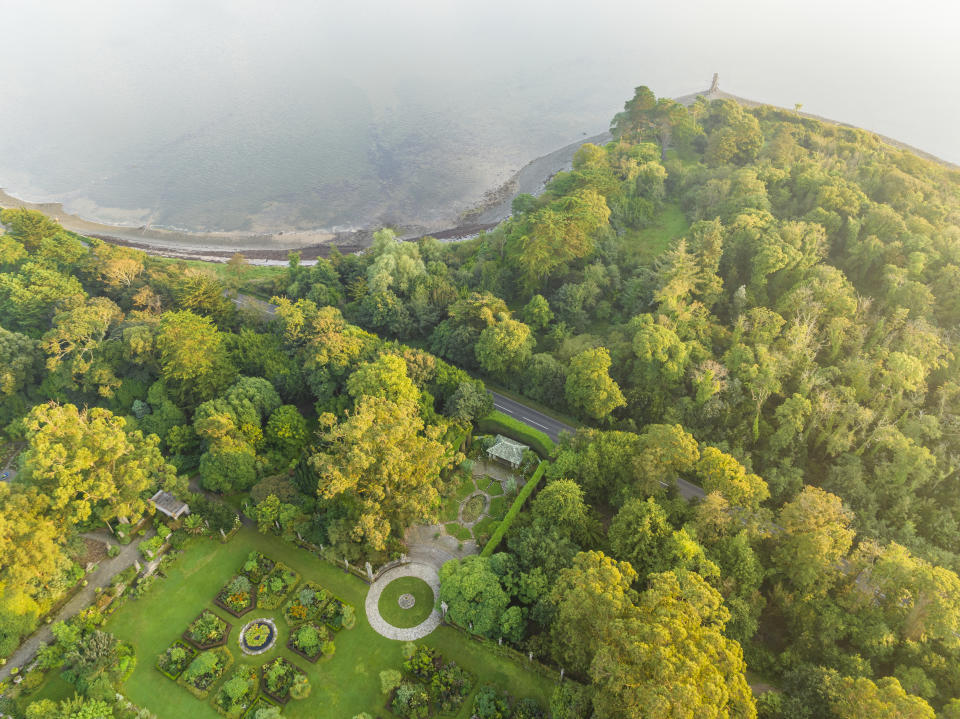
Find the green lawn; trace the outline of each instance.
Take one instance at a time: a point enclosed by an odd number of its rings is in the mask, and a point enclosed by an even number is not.
[[[643,264],[650,264],[669,247],[670,243],[686,234],[689,228],[689,224],[681,208],[675,204],[665,204],[660,214],[652,225],[642,230],[630,231],[624,234],[621,240],[627,252],[640,259]]]
[[[109,620],[105,629],[135,645],[139,665],[125,686],[125,694],[134,702],[154,712],[161,719],[214,719],[220,716],[209,702],[201,702],[155,669],[155,657],[166,649],[204,607],[213,609],[212,599],[254,548],[302,573],[303,579],[317,582],[356,608],[357,627],[337,633],[335,656],[312,665],[284,647],[290,633],[280,611],[255,610],[238,620],[217,609],[213,610],[234,625],[228,646],[238,664],[251,663],[259,666],[275,656],[284,656],[307,672],[314,690],[309,698],[301,702],[291,701],[283,711],[285,717],[347,719],[364,710],[386,717],[379,689],[379,671],[401,667],[401,643],[383,638],[370,628],[364,613],[364,601],[368,587],[363,581],[279,539],[244,527],[227,545],[202,539],[191,545],[168,571],[168,578],[156,583],[141,599],[124,604]],[[467,640],[453,628],[441,627],[423,641],[477,676],[480,683],[490,682],[518,697],[531,696],[546,705],[554,683],[494,654],[482,644]],[[236,645],[238,627],[259,615],[274,618],[281,633],[276,647],[260,657],[245,657]],[[473,698],[468,698],[458,718],[468,718]]]
[[[414,627],[425,621],[434,608],[434,596],[433,591],[427,583],[416,577],[402,577],[395,580],[385,587],[379,601],[378,605],[381,616],[388,622],[394,626],[400,628]],[[407,593],[412,594],[416,602],[413,608],[403,610],[399,605],[398,600],[401,595]]]

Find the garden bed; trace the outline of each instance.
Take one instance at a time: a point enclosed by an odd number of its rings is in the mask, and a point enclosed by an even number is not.
[[[277,706],[276,702],[271,701],[267,696],[259,695],[243,716],[243,719],[255,719],[257,712],[263,709],[266,709]]]
[[[209,610],[203,610],[199,616],[189,625],[182,635],[183,638],[199,650],[204,650],[226,645],[232,625],[219,617]]]
[[[306,582],[284,606],[283,612],[286,620],[292,625],[301,623],[313,619],[317,614],[332,598],[331,593],[318,584],[311,582]]]
[[[348,622],[346,618],[348,614],[352,617],[354,616],[354,608],[336,597],[331,597],[327,603],[318,611],[316,617],[318,621],[327,625],[331,629],[336,632],[344,628],[351,628],[353,625],[352,621]]]
[[[253,551],[248,555],[246,560],[240,569],[240,573],[248,577],[252,583],[257,584],[268,575],[273,570],[276,565],[275,561],[258,551]]]
[[[416,645],[403,664],[403,673],[396,671],[392,672],[393,676],[385,681],[393,681],[394,686],[384,686],[386,672],[381,674],[381,689],[388,692],[388,699],[385,708],[398,717],[427,717],[438,713],[442,716],[457,716],[475,684],[475,677],[454,662],[445,662],[441,654],[434,648],[424,645]]]
[[[198,652],[187,642],[180,640],[176,640],[164,653],[158,656],[155,666],[162,674],[175,681],[195,657]],[[183,650],[181,654],[178,650]]]
[[[312,663],[316,663],[324,654],[323,650],[325,642],[332,642],[332,635],[330,629],[324,625],[311,622],[303,625],[296,630],[292,632],[286,646],[293,652]],[[311,628],[315,633],[315,635],[310,632]]]
[[[284,658],[280,657],[262,666],[260,686],[263,693],[279,704],[284,705],[293,697],[291,692],[298,681],[298,677],[303,677],[303,681],[307,680],[306,673],[298,667]]]
[[[277,563],[273,570],[260,583],[257,589],[257,597],[258,605],[264,609],[278,609],[283,605],[287,597],[300,581],[300,575],[295,571],[281,563]]]
[[[253,610],[257,606],[256,595],[256,587],[247,576],[240,574],[234,576],[215,597],[214,603],[232,615],[238,618]]]
[[[240,719],[252,705],[258,694],[259,682],[259,673],[256,667],[248,666],[240,666],[233,673],[220,687],[212,700],[212,704],[217,711],[229,719]]]
[[[213,687],[225,671],[233,662],[233,656],[226,647],[217,647],[216,649],[200,652],[186,668],[179,678],[178,683],[183,686],[195,696],[201,699],[205,699]]]

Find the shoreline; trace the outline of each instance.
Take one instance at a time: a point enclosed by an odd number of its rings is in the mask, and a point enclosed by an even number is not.
[[[342,253],[358,252],[370,246],[375,228],[344,231],[312,230],[265,232],[196,232],[148,227],[128,227],[95,222],[65,211],[59,202],[27,202],[0,188],[0,208],[23,208],[40,211],[54,219],[67,230],[117,245],[126,246],[159,256],[226,263],[235,253],[242,253],[251,264],[286,264],[289,252],[300,251],[302,262],[309,264],[329,255],[334,247]],[[428,236],[447,242],[470,239],[497,226],[511,214],[511,205],[515,196],[522,193],[539,194],[554,175],[570,167],[574,153],[585,143],[609,141],[609,132],[603,132],[577,141],[530,161],[502,184],[489,190],[471,207],[460,213],[452,227],[431,231],[427,227],[414,225],[394,227],[399,239],[413,241]]]

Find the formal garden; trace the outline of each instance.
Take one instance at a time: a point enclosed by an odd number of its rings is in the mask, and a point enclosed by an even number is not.
[[[457,473],[459,484],[457,490],[443,501],[440,522],[446,533],[462,541],[474,540],[480,548],[487,542],[499,523],[503,519],[524,482],[524,472],[511,470],[486,459],[480,458],[474,460],[466,460]],[[478,449],[482,444],[484,437],[475,440]]]
[[[530,699],[535,706],[546,706],[555,682],[534,672],[526,662],[499,655],[498,648],[469,640],[459,630],[443,625],[414,646],[380,636],[370,626],[361,608],[369,588],[361,579],[275,537],[244,527],[226,544],[195,540],[144,594],[123,604],[109,619],[103,628],[134,647],[139,662],[124,686],[126,697],[164,719],[171,717],[250,719],[261,709],[276,707],[284,717],[301,718],[333,717],[350,719],[365,712],[376,719],[438,716],[469,719],[489,694]],[[391,623],[413,627],[435,607],[432,589],[423,581],[410,576],[390,583],[381,604]],[[54,697],[63,689],[57,676],[51,676],[38,695]],[[382,672],[398,671],[402,680],[384,692]],[[509,699],[510,713],[477,716],[527,717],[516,713],[521,700]],[[413,597],[411,608],[403,610],[400,599]]]

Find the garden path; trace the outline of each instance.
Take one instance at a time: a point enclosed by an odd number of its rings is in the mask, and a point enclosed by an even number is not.
[[[439,597],[439,575],[436,568],[431,564],[415,561],[392,568],[384,573],[370,586],[365,602],[365,611],[371,627],[378,633],[386,638],[402,641],[414,641],[432,633],[441,622],[441,614],[435,608],[425,621],[415,627],[407,628],[395,627],[384,620],[379,611],[378,605],[382,591],[393,581],[402,577],[416,577],[426,582],[433,591],[436,601]]]
[[[146,534],[127,545],[121,545],[111,536],[105,538],[105,532],[96,531],[83,535],[111,545],[120,546],[120,552],[116,557],[103,559],[94,572],[85,577],[88,584],[79,591],[51,618],[51,623],[43,625],[25,640],[0,669],[0,682],[8,677],[13,667],[22,668],[31,662],[43,644],[50,642],[52,638],[51,625],[58,621],[64,621],[70,618],[95,601],[97,587],[107,587],[113,576],[131,566],[141,558],[138,546],[140,541],[149,539],[155,535],[155,530],[151,524]]]

